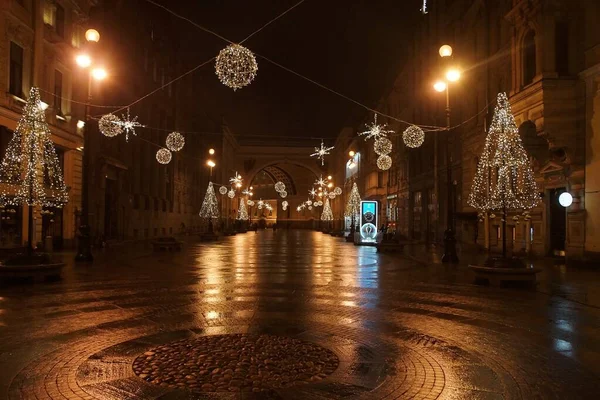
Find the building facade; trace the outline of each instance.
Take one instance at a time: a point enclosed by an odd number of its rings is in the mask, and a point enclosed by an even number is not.
[[[85,120],[83,106],[77,102],[85,101],[79,88],[87,86],[87,80],[81,80],[74,59],[84,40],[84,33],[88,26],[88,17],[91,7],[96,5],[96,0],[1,0],[0,6],[0,152],[3,156],[22,113],[27,94],[32,86],[40,87],[42,100],[47,106],[46,117],[61,164],[66,184],[69,189],[69,203],[63,207],[51,210],[52,214],[41,214],[39,209],[34,210],[35,226],[34,243],[43,243],[46,237],[52,236],[53,247],[69,247],[74,245],[79,212],[81,208],[82,146],[83,140],[80,120]],[[1,210],[0,231],[0,247],[18,247],[24,245],[28,236],[28,207],[7,207]]]
[[[596,190],[595,153],[600,147],[594,145],[594,134],[598,129],[598,29],[593,20],[598,14],[598,5],[593,1],[523,0],[479,1],[449,0],[432,4],[407,44],[407,56],[392,87],[382,97],[377,108],[383,114],[421,125],[446,127],[446,96],[433,90],[433,84],[451,66],[459,67],[462,73],[460,81],[449,83],[450,131],[427,132],[424,144],[415,150],[402,145],[401,135],[407,124],[379,117],[397,132],[392,138],[394,145],[394,166],[386,172],[379,171],[373,162],[372,147],[354,139],[351,146],[362,146],[360,165],[361,196],[380,201],[383,220],[407,237],[424,243],[441,244],[450,206],[454,211],[454,225],[461,248],[484,247],[494,251],[501,246],[501,218],[488,214],[482,223],[467,201],[498,93],[507,91],[523,141],[533,164],[541,200],[540,205],[532,211],[530,221],[516,220],[509,215],[507,229],[509,247],[514,251],[542,255],[557,254],[579,259],[587,257],[598,251],[597,218],[589,206],[595,204]],[[573,194],[573,204],[565,209],[558,202],[558,196],[565,190]],[[437,51],[444,43],[453,47],[452,57],[441,58]],[[448,165],[452,179],[447,179]],[[337,165],[340,172],[346,165]]]

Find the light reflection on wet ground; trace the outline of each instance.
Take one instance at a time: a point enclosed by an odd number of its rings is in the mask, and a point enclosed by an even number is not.
[[[580,296],[585,282],[563,279],[571,271],[547,269],[538,291],[473,286],[466,268],[419,262],[400,256],[381,256],[371,247],[357,247],[325,234],[303,231],[236,235],[211,244],[189,243],[181,253],[149,253],[147,249],[135,247],[99,254],[93,266],[69,265],[62,282],[0,288],[0,398],[88,398],[113,399],[162,398],[199,398],[180,387],[166,388],[146,383],[131,372],[131,363],[140,354],[154,346],[200,335],[238,333],[264,333],[308,340],[332,351],[341,359],[339,369],[325,380],[296,389],[272,392],[269,398],[313,399],[334,398],[384,399],[417,398],[471,399],[476,398],[594,398],[600,389],[600,313],[588,296]],[[247,393],[217,393],[210,398],[266,398]],[[563,281],[551,278],[558,273]]]

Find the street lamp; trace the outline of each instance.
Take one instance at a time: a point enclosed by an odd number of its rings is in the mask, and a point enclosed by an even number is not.
[[[89,224],[89,177],[91,140],[90,121],[90,110],[92,98],[92,84],[94,80],[99,81],[104,80],[108,75],[105,69],[100,66],[92,68],[88,73],[87,99],[84,112],[84,120],[77,123],[77,127],[83,131],[83,136],[84,142],[83,151],[82,194],[82,209],[79,230],[78,250],[75,260],[80,261],[89,262],[93,261],[93,256],[91,250],[91,230]],[[86,53],[76,56],[75,62],[82,68],[89,68],[93,63],[91,56]],[[85,36],[89,46],[98,42],[100,38],[98,31],[94,29],[90,29],[86,32]]]
[[[433,86],[437,92],[445,92],[446,96],[446,126],[447,134],[446,153],[447,193],[447,227],[444,233],[444,253],[442,257],[442,262],[447,263],[458,263],[458,258],[456,250],[456,241],[454,225],[453,183],[452,178],[451,152],[450,141],[450,118],[451,112],[449,90],[449,83],[456,82],[460,79],[461,74],[459,70],[455,68],[449,68],[445,75],[447,81],[439,80]],[[452,47],[448,45],[442,45],[439,50],[440,57],[444,58],[452,56]]]

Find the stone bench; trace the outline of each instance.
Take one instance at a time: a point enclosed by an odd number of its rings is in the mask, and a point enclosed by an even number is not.
[[[183,242],[171,237],[163,238],[152,241],[152,246],[153,244],[154,251],[180,251],[182,246]]]
[[[66,264],[64,263],[51,263],[49,264],[25,265],[0,265],[0,278],[5,279],[13,279],[32,278],[35,282],[40,281],[44,281],[50,278],[59,278],[63,268]]]
[[[500,286],[502,282],[527,282],[535,285],[537,274],[542,270],[538,268],[519,267],[513,268],[504,268],[469,265],[469,267],[475,274],[475,280],[487,280],[491,286]]]

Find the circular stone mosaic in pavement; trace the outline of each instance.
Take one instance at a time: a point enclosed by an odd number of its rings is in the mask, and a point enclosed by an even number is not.
[[[137,357],[132,365],[136,375],[150,383],[171,387],[185,387],[194,391],[210,392],[227,391],[259,392],[322,380],[336,370],[339,364],[339,359],[333,352],[316,344],[293,338],[283,336],[265,335],[232,334],[224,335],[206,336],[181,340],[154,348]]]

